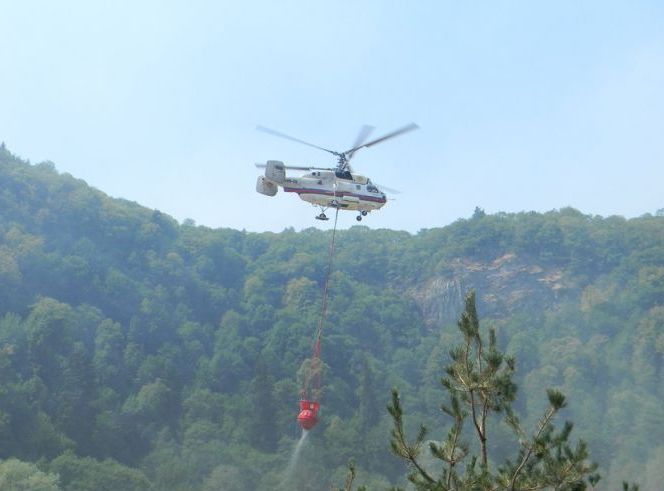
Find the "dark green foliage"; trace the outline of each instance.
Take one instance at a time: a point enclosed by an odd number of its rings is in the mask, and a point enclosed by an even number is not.
[[[0,488],[4,491],[62,491],[62,488],[58,486],[59,479],[57,474],[46,473],[40,470],[36,465],[14,459],[10,459],[5,461],[0,461]]]
[[[249,441],[252,445],[261,450],[267,452],[274,452],[277,448],[279,436],[276,430],[277,412],[277,408],[273,392],[275,380],[271,375],[268,368],[260,358],[256,365],[255,372],[255,376],[250,385],[251,408],[248,415],[250,419],[247,423],[250,429],[250,437]]]
[[[278,489],[299,430],[295,422],[299,389],[297,371],[311,352],[321,304],[321,291],[330,233],[312,229],[259,234],[178,224],[163,213],[109,197],[69,175],[58,174],[51,163],[28,165],[1,147],[0,152],[0,458],[49,464],[64,454],[71,469],[113,462],[141,471],[155,489],[167,491],[209,489]],[[664,216],[645,216],[635,219],[590,217],[570,208],[546,213],[488,214],[478,209],[471,218],[416,234],[356,227],[339,231],[323,351],[324,368],[321,419],[302,453],[302,481],[323,490],[344,482],[349,459],[354,459],[358,485],[377,490],[404,483],[403,471],[389,454],[389,417],[384,411],[390,386],[402,387],[400,405],[415,419],[434,429],[440,411],[439,366],[447,366],[465,291],[474,286],[481,293],[476,306],[495,336],[482,343],[481,368],[471,366],[475,384],[486,376],[503,377],[500,390],[477,392],[492,410],[511,404],[530,429],[548,406],[543,389],[554,386],[574,402],[564,409],[604,470],[602,483],[617,489],[623,479],[660,482],[664,435],[664,354],[663,319]],[[499,443],[509,438],[509,428],[499,426],[489,436],[488,455],[504,462]],[[514,362],[500,354],[503,346],[520,361],[513,378],[523,391],[515,399],[508,378]],[[464,394],[459,394],[442,409],[454,421],[463,415]],[[465,332],[474,350],[479,349],[474,314],[465,320]],[[423,451],[459,458],[463,445],[453,454],[422,441]],[[461,434],[474,428],[466,417]],[[481,458],[472,471],[481,476]]]
[[[66,453],[53,460],[48,467],[50,472],[60,476],[60,485],[64,491],[85,491],[89,490],[104,491],[147,491],[150,487],[150,483],[140,471],[126,467],[110,459],[99,461],[89,458],[79,458],[70,453]]]

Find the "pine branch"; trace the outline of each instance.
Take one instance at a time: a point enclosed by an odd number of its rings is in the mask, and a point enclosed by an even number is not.
[[[403,411],[401,407],[399,395],[397,389],[392,389],[392,404],[387,407],[388,411],[393,419],[394,427],[392,431],[392,441],[390,442],[392,450],[396,455],[406,460],[410,465],[414,467],[422,478],[429,483],[434,483],[436,482],[420,464],[417,459],[420,452],[420,448],[426,434],[426,428],[422,425],[413,444],[408,443],[403,426]]]
[[[534,447],[529,445],[520,463],[515,470],[510,482],[510,490],[515,491],[516,480],[533,453]],[[538,431],[533,439],[534,443],[538,440],[544,430],[548,425],[555,414],[556,414],[557,410],[552,404],[540,421]]]

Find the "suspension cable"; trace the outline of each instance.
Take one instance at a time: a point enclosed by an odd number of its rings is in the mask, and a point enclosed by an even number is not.
[[[329,283],[332,270],[335,248],[335,241],[339,208],[336,207],[334,225],[332,235],[330,242],[327,267],[324,283],[321,315],[320,317],[314,345],[311,368],[312,372],[310,381],[313,386],[313,391],[320,392],[320,382],[322,366],[320,358],[321,344],[321,340],[327,314],[328,303]],[[308,381],[305,376],[305,386],[303,390],[303,395],[308,395]],[[320,394],[313,394],[315,398],[319,398]]]
[[[327,271],[324,284],[322,309],[317,335],[316,342],[317,346],[319,344],[327,314],[328,300],[328,293],[329,281],[331,274],[335,249],[335,240],[339,208],[336,208],[335,219],[332,236],[329,248]]]

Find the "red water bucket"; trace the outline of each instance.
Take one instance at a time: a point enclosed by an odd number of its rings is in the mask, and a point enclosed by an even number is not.
[[[297,418],[298,422],[303,429],[308,430],[312,429],[316,425],[317,421],[317,415],[320,405],[318,402],[305,400],[300,400],[300,412]]]

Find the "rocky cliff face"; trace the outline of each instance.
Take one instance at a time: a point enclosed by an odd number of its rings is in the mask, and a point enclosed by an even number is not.
[[[433,276],[408,290],[408,294],[420,307],[427,326],[432,327],[456,321],[463,308],[463,300],[466,292],[474,288],[478,293],[480,315],[496,318],[505,317],[518,310],[530,309],[537,306],[539,310],[552,305],[564,295],[569,293],[573,286],[566,283],[564,273],[561,269],[540,266],[514,254],[510,253],[485,263],[473,261],[466,258],[455,258],[445,265],[444,272]]]

